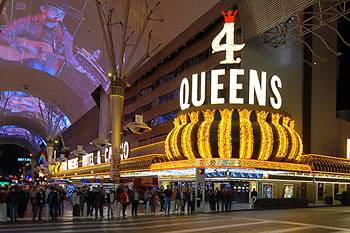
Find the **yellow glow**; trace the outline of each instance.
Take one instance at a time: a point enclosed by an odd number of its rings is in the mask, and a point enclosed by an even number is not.
[[[262,111],[257,111],[257,121],[260,127],[261,132],[260,149],[258,159],[261,160],[267,160],[270,158],[273,148],[273,143],[274,143],[272,130],[270,126],[266,121],[266,119],[268,112]]]
[[[214,117],[215,110],[207,110],[203,113],[204,115],[204,120],[199,127],[197,139],[198,139],[198,147],[199,153],[202,158],[212,158],[210,142],[210,130]]]
[[[166,155],[169,160],[172,160],[173,158],[172,152],[171,149],[171,139],[174,131],[177,126],[176,123],[176,119],[174,119],[174,128],[169,132],[167,136],[164,144],[165,150]]]
[[[301,138],[299,134],[296,132],[295,127],[295,121],[293,120],[291,120],[289,124],[290,129],[291,128],[295,135],[297,139],[297,155],[295,159],[298,161],[299,161],[301,154],[302,156],[303,150],[303,143]]]
[[[282,115],[281,115],[277,113],[273,113],[272,116],[272,124],[276,127],[278,134],[278,149],[276,155],[275,155],[277,159],[282,159],[286,157],[287,156],[288,148],[288,142],[287,133],[285,129],[281,126],[279,122]]]
[[[233,109],[230,110],[226,108],[222,110],[220,110],[221,118],[222,118],[218,126],[218,150],[220,158],[227,158],[225,159],[231,158],[232,154],[232,137],[231,133],[232,121],[232,115]]]
[[[175,126],[171,133],[170,138],[170,150],[171,158],[175,159],[179,159],[180,157],[180,153],[179,155],[177,147],[176,145],[177,141],[176,137],[178,136],[179,131],[181,127],[181,122],[179,117],[176,117],[174,121],[174,126]]]
[[[293,161],[294,160],[295,160],[298,155],[298,140],[293,129],[290,128],[290,124],[289,123],[291,119],[288,117],[283,117],[283,124],[282,122],[283,127],[287,130],[289,134],[291,139],[291,143],[289,143],[290,147],[290,149],[288,155],[288,159]]]
[[[151,171],[164,170],[181,169],[202,167],[207,168],[246,168],[259,169],[282,170],[291,171],[310,172],[312,171],[310,166],[305,164],[300,164],[280,162],[263,161],[250,159],[234,159],[208,158],[206,159],[183,160],[161,163],[156,163],[151,165]]]
[[[181,145],[179,141],[179,134],[182,129],[187,123],[187,115],[185,114],[181,115],[178,118],[180,122],[178,126],[179,127],[176,127],[172,136],[171,140],[171,150],[174,157],[175,158],[180,158],[184,157],[181,154]]]
[[[192,137],[192,130],[196,123],[198,123],[199,117],[199,113],[197,112],[191,112],[189,114],[191,122],[184,127],[181,136],[181,143],[184,154],[187,159],[195,159],[195,156],[193,151],[192,144],[196,138]]]
[[[240,124],[240,147],[239,154],[241,159],[249,159],[252,157],[253,151],[253,145],[254,141],[253,128],[250,119],[250,115],[252,111],[253,110],[242,109],[244,110],[239,110]]]

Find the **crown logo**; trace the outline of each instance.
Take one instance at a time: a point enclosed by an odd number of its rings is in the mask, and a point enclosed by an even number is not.
[[[238,9],[237,9],[233,11],[231,10],[226,11],[228,12],[222,11],[221,13],[224,17],[224,22],[227,23],[234,23],[236,21],[236,17],[238,13]]]

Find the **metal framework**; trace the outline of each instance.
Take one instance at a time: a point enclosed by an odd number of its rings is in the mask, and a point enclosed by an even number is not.
[[[152,17],[153,13],[160,3],[160,0],[152,7],[150,7],[148,0],[144,0],[145,10],[145,17],[141,23],[141,29],[132,45],[129,41],[135,34],[134,30],[129,31],[130,26],[128,21],[130,6],[130,0],[123,1],[125,4],[122,10],[123,14],[121,22],[113,22],[113,15],[115,11],[114,4],[113,3],[104,7],[100,0],[96,0],[96,4],[105,42],[110,64],[112,70],[108,75],[111,80],[111,87],[109,95],[110,109],[111,143],[112,147],[111,178],[116,183],[120,183],[120,172],[121,168],[120,157],[121,152],[120,148],[121,140],[123,104],[124,102],[124,90],[128,84],[125,82],[128,70],[137,49],[140,45],[141,40],[145,31],[148,26],[150,21],[157,21],[162,22],[162,19],[156,19]],[[113,29],[113,25],[120,25],[122,30],[119,40],[120,44],[117,54],[114,46]],[[145,57],[144,55],[137,64],[139,67],[147,59],[154,50],[155,49],[150,50],[150,43],[152,31],[151,29],[148,35],[148,44]],[[132,48],[125,61],[126,50],[127,46],[133,46]]]
[[[327,41],[318,31],[320,28],[326,27],[335,32],[338,36],[338,37],[345,45],[350,47],[350,43],[346,41],[337,29],[336,25],[333,24],[338,20],[346,20],[350,22],[350,17],[348,16],[350,12],[350,0],[316,0],[312,6],[312,12],[303,11],[279,24],[263,34],[264,42],[276,47],[281,46],[286,43],[289,37],[303,43],[311,52],[315,60],[319,60],[324,63],[326,59],[320,56],[314,51],[310,45],[305,42],[303,38],[309,34],[319,39],[327,49],[337,56],[341,56],[341,53],[332,48]]]

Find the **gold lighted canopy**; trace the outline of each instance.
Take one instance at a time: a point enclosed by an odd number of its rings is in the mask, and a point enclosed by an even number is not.
[[[165,151],[169,160],[180,160],[187,159],[191,160],[199,158],[208,159],[214,158],[229,159],[252,159],[264,161],[291,162],[298,162],[303,150],[301,138],[294,128],[295,124],[294,120],[287,114],[281,111],[272,110],[265,108],[260,108],[244,105],[208,105],[196,108],[192,108],[179,114],[174,120],[174,127],[167,137],[165,143]]]

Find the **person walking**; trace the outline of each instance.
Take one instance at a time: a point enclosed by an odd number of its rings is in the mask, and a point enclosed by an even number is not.
[[[74,190],[72,199],[73,213],[73,217],[75,217],[79,216],[80,210],[80,194],[78,190]]]
[[[138,207],[140,198],[140,193],[138,189],[137,188],[133,188],[135,189],[131,192],[130,198],[131,197],[132,212],[132,216],[137,216],[138,211]]]
[[[123,219],[124,218],[126,217],[126,212],[127,206],[130,200],[129,197],[128,189],[126,188],[125,188],[123,193],[120,196],[120,202],[122,206]]]
[[[95,217],[97,220],[98,216],[98,211],[100,215],[101,220],[104,216],[103,215],[103,209],[105,202],[104,190],[101,186],[96,193],[95,202]]]
[[[165,207],[165,202],[164,189],[162,185],[158,193],[157,194],[159,198],[160,204],[160,211],[164,211]]]
[[[148,188],[144,194],[144,204],[145,214],[148,215],[150,214],[151,199],[152,197],[149,189]]]
[[[88,190],[87,193],[87,214],[88,218],[89,216],[93,216],[94,205],[96,194],[96,190],[94,187],[93,190]]]
[[[30,201],[32,208],[32,215],[34,215],[35,208],[37,204],[37,200],[36,195],[37,191],[35,187],[32,187],[30,190]]]
[[[253,209],[255,206],[255,201],[256,203],[258,193],[257,192],[254,187],[251,193],[252,207]]]
[[[17,193],[16,188],[12,186],[10,189],[10,191],[7,198],[7,203],[9,207],[10,218],[11,222],[13,222],[17,221]]]
[[[50,193],[48,195],[48,201],[50,212],[51,220],[57,220],[59,205],[59,195],[55,188],[54,187],[50,187]]]
[[[63,215],[64,211],[64,204],[66,197],[66,192],[61,186],[58,190],[59,198],[59,210],[58,208],[59,213],[58,211],[59,216]]]
[[[42,211],[45,204],[46,196],[45,191],[41,186],[38,191],[36,193],[36,203],[34,212],[33,216],[33,220],[34,222],[36,218],[38,215],[38,219],[41,220],[42,220],[41,215],[42,217]]]
[[[194,196],[195,194],[193,190],[189,188],[188,188],[185,193],[185,199],[187,203],[187,211],[189,215],[192,214],[193,214],[194,210],[194,198],[195,200]]]
[[[165,204],[164,212],[165,210],[165,215],[170,215],[171,203],[172,192],[170,186],[168,185],[166,189],[164,191],[164,206]]]
[[[107,192],[106,198],[107,208],[108,206],[107,213],[108,219],[113,218],[113,208],[115,201],[115,195],[113,190],[111,190]]]
[[[17,198],[17,217],[21,219],[25,218],[24,217],[25,212],[27,203],[27,196],[26,191],[22,188],[24,187],[19,187],[17,191],[16,200]]]

